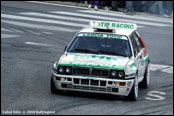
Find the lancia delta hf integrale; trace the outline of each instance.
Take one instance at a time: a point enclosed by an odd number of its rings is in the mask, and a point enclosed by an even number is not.
[[[59,92],[63,90],[78,91],[89,92],[102,93],[125,96],[130,100],[136,101],[138,97],[138,87],[147,88],[149,84],[150,72],[150,64],[149,55],[147,52],[145,44],[137,31],[137,25],[128,23],[117,22],[95,21],[91,21],[89,27],[83,29],[79,32],[76,35],[69,45],[66,47],[64,53],[59,60],[54,63],[51,79],[51,93]]]

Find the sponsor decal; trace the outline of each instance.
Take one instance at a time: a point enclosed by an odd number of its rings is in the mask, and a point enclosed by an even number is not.
[[[99,28],[106,29],[110,28],[117,29],[132,29],[130,30],[135,29],[137,28],[136,24],[127,23],[119,22],[112,22],[98,21],[91,21],[90,24],[91,27],[94,28]]]
[[[90,37],[94,37],[107,38],[112,38],[119,39],[128,40],[126,36],[123,36],[114,34],[110,34],[96,33],[81,33],[77,36]]]
[[[101,56],[93,55],[74,55],[74,59],[76,60],[83,59],[95,59],[99,60],[112,61],[110,60],[115,61],[118,59],[114,57]]]
[[[99,68],[110,68],[115,69],[124,70],[124,67],[123,66],[119,66],[114,64],[117,60],[117,58],[113,57],[102,56],[92,55],[69,55],[68,57],[64,57],[59,65],[74,66],[90,67]]]
[[[112,34],[108,34],[94,33],[83,33],[83,36],[92,37],[101,37],[114,38],[121,39],[123,37],[120,35]]]

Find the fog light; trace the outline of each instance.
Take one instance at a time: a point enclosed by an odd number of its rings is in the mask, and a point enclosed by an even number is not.
[[[61,80],[61,78],[60,77],[56,77],[56,80]]]

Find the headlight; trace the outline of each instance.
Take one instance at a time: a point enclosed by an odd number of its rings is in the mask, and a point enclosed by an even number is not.
[[[116,71],[112,71],[111,74],[112,77],[116,77],[117,76],[117,72]]]
[[[72,71],[70,67],[66,67],[66,73],[70,74]]]
[[[119,71],[118,74],[119,79],[120,78],[124,77],[124,72],[123,71]]]
[[[59,73],[64,73],[64,67],[59,67],[58,70]]]
[[[58,73],[60,74],[71,75],[72,73],[72,67],[68,66],[59,66],[58,69]]]
[[[125,74],[124,71],[116,70],[111,70],[110,73],[110,77],[114,79],[124,79]]]
[[[117,78],[117,71],[115,70],[111,70],[110,73],[110,78],[115,79]]]

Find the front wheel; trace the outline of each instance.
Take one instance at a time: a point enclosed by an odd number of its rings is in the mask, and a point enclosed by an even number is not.
[[[138,97],[138,74],[137,74],[134,81],[134,85],[133,85],[132,89],[127,98],[132,101],[136,101]]]
[[[140,87],[143,88],[148,88],[150,81],[149,82],[150,78],[150,62],[147,66],[144,76],[144,78],[142,82],[140,83],[139,84]]]
[[[51,78],[50,87],[52,93],[57,93],[57,91],[54,84],[53,79],[54,78]]]

